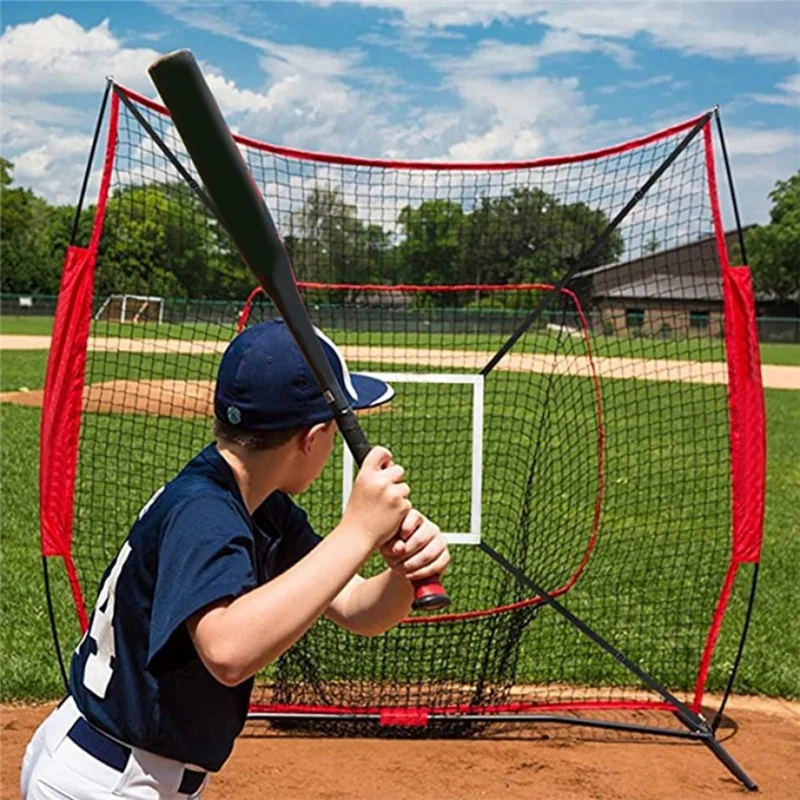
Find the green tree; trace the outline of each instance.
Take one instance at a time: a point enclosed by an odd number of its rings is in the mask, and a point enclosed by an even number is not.
[[[13,182],[13,178],[10,173],[13,171],[13,164],[7,159],[0,157],[0,186],[4,189]]]
[[[125,187],[114,192],[108,203],[107,213],[96,270],[96,292],[101,295],[125,293],[194,298],[241,298],[253,287],[253,280],[216,219],[211,217],[189,186],[181,181],[167,184],[150,184]]]
[[[342,283],[366,283],[381,277],[383,260],[389,248],[389,237],[381,227],[359,219],[356,206],[347,203],[338,191],[316,187],[309,192],[301,210],[291,216],[285,242],[299,280]]]
[[[464,281],[464,260],[465,236],[468,218],[460,204],[446,200],[426,200],[417,208],[405,207],[397,218],[403,233],[403,242],[396,248],[401,282],[417,284],[452,284]]]
[[[2,210],[0,217],[0,249],[2,253],[2,276],[0,282],[3,292],[20,293],[53,293],[57,289],[58,275],[50,245],[51,221],[51,209],[47,202],[29,189],[13,186],[13,163],[3,158],[0,162],[0,179]]]
[[[566,204],[539,188],[514,188],[510,194],[494,198],[482,198],[481,203],[471,215],[467,250],[470,273],[476,283],[554,283],[568,267],[570,262],[592,247],[609,222],[603,210],[591,208],[583,202]],[[624,242],[620,233],[616,232],[609,237],[588,267],[609,263],[619,258],[624,250]]]
[[[660,242],[654,233],[653,233],[643,246],[643,253],[647,255],[653,254],[657,252],[662,248]]]
[[[752,229],[747,232],[745,242],[756,291],[782,300],[800,300],[800,170],[784,181],[778,181],[769,196],[772,201],[769,224]]]
[[[0,215],[0,247],[2,251],[2,291],[11,293],[54,294],[58,292],[61,272],[74,221],[75,206],[53,206],[30,190],[13,186],[13,164],[5,159],[0,159],[0,187],[2,191],[2,211]],[[95,209],[89,207],[80,213],[76,235],[77,243],[87,243]]]
[[[52,206],[50,210],[50,217],[51,221],[50,232],[51,250],[56,260],[59,275],[70,239],[75,218],[75,206],[68,205]],[[91,235],[95,211],[95,206],[91,205],[81,210],[75,234],[74,244],[78,246],[88,246]]]

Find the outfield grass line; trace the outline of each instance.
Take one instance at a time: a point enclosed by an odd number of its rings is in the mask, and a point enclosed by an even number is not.
[[[705,362],[684,360],[597,356],[591,359],[586,356],[510,352],[498,363],[496,370],[591,377],[595,371],[602,379],[639,380],[708,384],[728,384],[727,365],[722,362]],[[406,366],[430,366],[439,369],[452,369],[480,371],[494,353],[482,351],[360,345],[343,345],[341,349],[347,359],[353,362],[370,362]],[[87,349],[91,352],[115,352],[159,354],[203,355],[223,353],[228,343],[220,341],[204,342],[173,339],[128,339],[116,337],[89,337]],[[765,388],[800,390],[800,367],[780,365],[762,365],[762,382]],[[39,350],[49,348],[50,336],[5,336],[0,339],[0,349]]]

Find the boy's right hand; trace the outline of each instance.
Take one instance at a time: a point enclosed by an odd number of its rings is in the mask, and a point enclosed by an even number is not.
[[[366,533],[375,550],[395,536],[402,522],[412,507],[409,500],[410,488],[403,480],[405,472],[402,467],[393,463],[391,452],[382,447],[374,447],[367,455],[355,480],[352,492],[342,519],[344,525]]]

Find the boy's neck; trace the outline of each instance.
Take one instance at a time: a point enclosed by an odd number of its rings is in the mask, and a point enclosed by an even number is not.
[[[237,447],[217,442],[217,450],[232,470],[243,500],[250,515],[263,503],[266,498],[280,487],[279,480],[282,471],[281,460],[276,451],[249,452]]]

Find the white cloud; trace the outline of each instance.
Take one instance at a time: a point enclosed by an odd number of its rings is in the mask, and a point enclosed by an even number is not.
[[[768,196],[778,179],[784,179],[798,170],[798,153],[785,150],[774,154],[756,155],[738,155],[733,164],[734,182],[742,220],[745,225],[754,222],[764,223],[768,221],[771,202]],[[721,204],[726,227],[733,227],[734,219],[727,181],[725,177],[721,155],[718,153],[716,161],[717,166],[719,189],[722,200]]]
[[[396,139],[399,132],[387,116],[391,106],[401,99],[396,93],[397,79],[390,73],[364,65],[364,53],[356,48],[332,50],[304,45],[279,43],[253,34],[234,13],[221,15],[213,8],[167,3],[159,6],[163,11],[186,25],[232,39],[259,51],[258,62],[263,72],[263,88],[256,92],[241,89],[207,64],[204,69],[224,113],[234,115],[235,127],[250,136],[289,143],[293,146],[331,150],[358,150],[380,156]]]
[[[800,159],[800,132],[786,128],[770,129],[762,129],[732,126],[728,126],[725,131],[727,148],[730,155],[739,156],[758,156],[773,155],[786,152],[793,153]]]
[[[778,179],[783,179],[796,172],[800,163],[800,131],[783,128],[773,129],[760,129],[726,124],[725,131],[726,145],[732,163],[735,188],[743,223],[768,221],[771,202],[768,196]],[[732,227],[734,223],[732,207],[722,154],[718,144],[715,130],[717,177],[726,227]]]
[[[91,142],[91,135],[57,135],[51,134],[43,143],[18,153],[13,158],[15,183],[33,186],[37,192],[45,196],[51,202],[57,204],[74,204],[80,187]],[[89,196],[93,201],[99,170],[95,170],[95,176]]]
[[[433,59],[434,65],[440,69],[452,73],[463,71],[482,76],[493,75],[514,75],[530,73],[537,69],[541,60],[550,55],[598,50],[608,53],[626,65],[630,63],[632,55],[627,48],[610,45],[598,39],[582,39],[567,32],[548,32],[539,43],[530,44],[508,43],[491,39],[479,41],[476,48],[467,56]]]
[[[36,21],[8,27],[0,38],[0,67],[5,92],[23,91],[26,96],[60,94],[67,92],[98,92],[106,75],[113,75],[116,80],[135,89],[150,90],[145,68],[160,54],[148,48],[127,48],[112,34],[108,18],[93,28],[85,29],[75,21],[60,14],[55,14]]]
[[[598,37],[585,36],[576,31],[559,29],[550,29],[545,34],[540,42],[535,46],[540,59],[552,56],[570,54],[580,52],[601,52],[613,59],[620,67],[631,67],[634,61],[634,53],[629,47],[618,42],[609,41]]]
[[[86,121],[86,116],[75,108],[42,100],[17,98],[5,96],[3,100],[3,121],[0,139],[4,151],[16,151],[20,149],[27,149],[40,145],[56,134],[62,135],[71,129],[80,128]]]
[[[460,27],[478,25],[486,26],[495,21],[508,21],[514,19],[533,19],[541,4],[524,0],[474,0],[467,2],[460,0],[426,0],[422,2],[411,0],[354,0],[354,4],[364,7],[374,7],[400,13],[407,24],[420,27],[428,26],[437,27]],[[315,5],[326,6],[340,4],[340,0],[311,0]]]
[[[163,2],[152,2],[160,11],[186,26],[229,38],[257,48],[264,40],[244,32],[246,31],[263,30],[267,24],[265,16],[255,17],[254,10],[259,4],[230,3],[223,5],[218,3],[174,2],[174,0],[167,0]]]
[[[227,14],[221,16],[213,7],[207,8],[166,2],[160,6],[161,10],[188,26],[238,41],[262,52],[262,64],[270,75],[277,77],[299,73],[330,78],[339,78],[351,74],[356,65],[361,61],[363,54],[355,48],[336,51],[295,44],[283,44],[248,33]]]
[[[529,44],[513,44],[492,38],[479,41],[465,56],[444,58],[423,34],[414,55],[424,56],[441,76],[438,105],[421,104],[397,74],[368,64],[364,50],[353,48],[331,50],[300,44],[278,43],[262,37],[257,26],[242,28],[234,13],[219,16],[219,6],[193,7],[171,4],[164,9],[181,22],[236,41],[254,51],[260,69],[245,89],[211,63],[201,62],[206,78],[233,128],[253,137],[304,148],[393,158],[475,160],[525,159],[592,149],[647,132],[647,121],[626,119],[603,120],[575,77],[553,78],[539,73],[544,59],[576,52],[601,52],[624,67],[633,64],[632,37],[648,32],[655,38],[656,5],[645,3],[629,4],[630,13],[583,4],[583,16],[572,7],[538,3],[390,3],[378,3],[397,9],[411,25],[451,25],[450,19],[479,20],[536,18],[550,27]],[[154,96],[145,68],[159,54],[151,49],[126,47],[107,21],[88,29],[59,14],[7,29],[0,40],[5,98],[2,140],[6,155],[17,163],[17,179],[58,202],[74,202],[83,172],[94,114],[82,114],[66,105],[70,93],[100,93],[103,76],[112,71],[117,80]],[[791,158],[797,156],[798,136],[788,129],[732,127],[728,132],[735,170],[744,172],[743,186],[762,192],[756,212],[765,217],[766,194],[775,178],[792,172]],[[390,224],[396,215],[395,201],[382,196],[383,186],[364,185],[348,194],[363,216]],[[616,84],[630,90],[679,89],[682,83],[667,75],[636,76]],[[661,34],[676,46],[690,52],[689,33],[680,41],[673,29],[688,12],[658,3],[665,19]],[[795,97],[800,89],[800,73],[777,85],[775,97]],[[417,201],[430,195],[432,188],[424,180],[413,186]],[[750,46],[764,57],[761,26],[753,22],[756,44]],[[447,182],[455,197],[464,189],[454,172]],[[726,48],[719,41],[713,53],[734,53],[730,36]],[[399,42],[412,39],[409,29],[394,28]],[[719,22],[714,33],[740,25],[740,21]],[[709,22],[707,4],[695,5],[695,12]],[[756,161],[766,173],[759,178],[750,168]],[[770,39],[780,57],[781,41]],[[338,185],[333,173],[326,180]],[[728,16],[742,17],[735,9]]]
[[[248,112],[256,112],[270,109],[272,104],[269,97],[265,94],[244,89],[239,89],[234,82],[226,78],[212,67],[203,63],[202,68],[208,84],[223,114],[227,115]]]
[[[157,42],[167,35],[168,31],[154,31],[150,32],[139,34],[145,41]]]
[[[80,187],[91,142],[94,112],[85,113],[68,105],[71,94],[91,94],[99,99],[106,75],[113,74],[117,80],[134,88],[152,93],[145,69],[159,54],[147,48],[126,48],[112,32],[108,19],[91,28],[84,28],[74,20],[58,13],[32,22],[7,27],[0,38],[0,67],[3,85],[3,119],[2,142],[5,156],[15,163],[15,182],[30,187],[54,203],[74,203]]]
[[[352,49],[341,51],[332,51],[300,45],[285,45],[260,40],[260,47],[265,53],[262,62],[267,72],[276,77],[283,77],[287,75],[300,74],[331,79],[351,76],[363,56],[358,50]]]
[[[800,73],[796,73],[777,85],[777,88],[788,93],[796,95],[800,95]]]
[[[698,55],[725,58],[748,56],[771,60],[797,59],[800,54],[797,36],[797,7],[794,3],[712,2],[673,2],[597,3],[587,2],[566,4],[554,3],[541,4],[540,22],[546,25],[574,31],[584,35],[629,39],[641,34],[649,35],[658,46]]]
[[[659,46],[683,52],[721,58],[748,56],[771,60],[797,60],[800,55],[798,44],[798,5],[793,2],[659,2],[652,0],[641,2],[604,3],[584,0],[580,2],[534,2],[530,0],[427,0],[421,3],[410,0],[353,0],[359,6],[384,9],[399,14],[407,26],[441,28],[478,25],[486,26],[494,22],[535,21],[551,29],[583,37],[597,37],[619,41],[646,34]],[[310,0],[325,7],[340,0]]]
[[[449,157],[459,160],[524,159],[552,153],[563,153],[587,139],[594,112],[586,105],[576,78],[554,79],[535,76],[504,81],[492,78],[473,77],[467,74],[455,73],[448,80],[463,102],[467,136],[451,144],[447,152]]]
[[[535,47],[529,45],[506,43],[494,40],[482,40],[468,56],[442,58],[433,63],[441,70],[453,73],[461,71],[483,76],[498,75],[513,75],[529,73],[538,67],[539,55]]]
[[[50,139],[42,145],[24,151],[15,158],[15,176],[17,180],[36,179],[46,176],[56,162],[64,158],[79,155],[85,158],[91,144],[91,137],[75,135],[63,137],[57,137]]]
[[[746,96],[759,103],[793,107],[800,106],[800,72],[790,76],[785,80],[777,84],[775,88],[779,90],[778,93],[751,93]]]
[[[296,147],[361,153],[373,156],[427,158],[521,158],[544,154],[551,145],[561,151],[580,138],[578,127],[592,116],[573,79],[553,80],[532,75],[543,57],[576,51],[603,51],[619,62],[629,63],[631,55],[624,45],[576,36],[568,31],[551,31],[533,45],[515,45],[492,40],[482,41],[471,55],[458,58],[438,58],[428,55],[436,69],[445,74],[444,87],[452,92],[458,104],[457,108],[437,109],[414,107],[394,76],[370,71],[364,64],[364,52],[354,49],[332,51],[305,46],[280,44],[242,31],[236,24],[215,14],[213,9],[170,5],[165,10],[186,24],[247,44],[262,52],[258,62],[266,74],[265,89],[258,98],[235,96],[233,85],[220,79],[221,105],[243,112],[236,125],[250,135],[290,143]],[[521,104],[520,97],[531,98]]]

